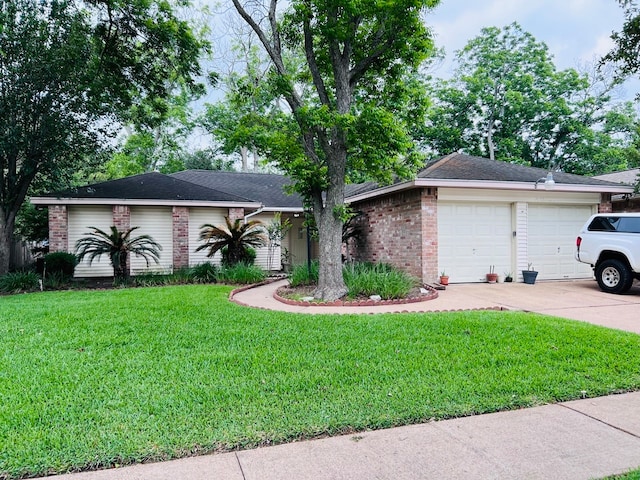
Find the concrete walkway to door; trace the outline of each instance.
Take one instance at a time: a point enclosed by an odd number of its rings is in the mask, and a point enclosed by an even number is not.
[[[623,295],[615,295],[602,292],[594,280],[540,281],[532,285],[521,283],[495,283],[453,284],[440,292],[437,299],[410,304],[377,306],[349,307],[310,306],[287,305],[274,299],[273,295],[277,288],[287,284],[287,280],[283,280],[234,294],[233,300],[244,305],[260,308],[310,314],[333,313],[347,314],[353,313],[423,312],[499,308],[528,311],[583,321],[640,334],[640,283],[636,282],[630,291]]]

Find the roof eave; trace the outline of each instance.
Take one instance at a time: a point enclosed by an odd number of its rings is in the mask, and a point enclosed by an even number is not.
[[[347,198],[346,202],[353,203],[376,197],[414,188],[440,187],[447,188],[467,188],[501,190],[508,190],[531,191],[535,190],[544,191],[545,189],[543,184],[539,184],[536,189],[536,182],[515,182],[472,180],[430,179],[419,178],[415,180],[401,183],[377,189]],[[601,193],[622,194],[626,194],[633,193],[633,187],[621,185],[610,185],[566,184],[556,182],[553,190],[565,192]]]
[[[181,206],[204,207],[235,208],[258,208],[262,205],[258,202],[240,202],[218,201],[194,200],[178,200],[142,199],[124,199],[120,198],[116,199],[108,198],[68,198],[60,197],[56,198],[50,197],[32,197],[30,200],[32,204],[37,205],[111,205],[148,206]]]

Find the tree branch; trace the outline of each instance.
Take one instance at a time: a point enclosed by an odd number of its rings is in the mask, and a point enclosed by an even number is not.
[[[313,35],[311,29],[309,16],[304,18],[304,28],[303,26],[304,33],[305,53],[312,77],[321,102],[324,105],[329,105],[330,103],[329,97],[327,93],[325,84],[320,73],[315,56],[313,40]]]

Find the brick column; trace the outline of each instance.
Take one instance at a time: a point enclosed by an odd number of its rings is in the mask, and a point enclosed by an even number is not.
[[[601,195],[600,203],[598,206],[598,213],[611,213],[612,211],[612,207],[611,194],[603,193]]]
[[[130,207],[126,205],[113,205],[112,210],[112,218],[113,224],[120,232],[127,230],[131,228],[130,223]],[[130,260],[131,262],[131,255],[127,255],[126,276],[131,274]],[[136,236],[134,231],[132,235]]]
[[[231,222],[235,221],[236,219],[240,219],[244,218],[245,213],[244,212],[244,208],[229,208],[228,215]]]
[[[117,227],[120,231],[129,229],[131,227],[130,222],[130,207],[126,205],[114,205],[112,208],[112,213],[113,225]]]
[[[185,207],[178,207],[174,206],[172,211],[173,223],[173,268],[176,269],[187,267],[189,266],[189,208]]]
[[[51,205],[48,207],[49,229],[49,252],[67,252],[69,248],[68,241],[68,213],[66,205]]]
[[[437,188],[427,188],[421,190],[421,212],[420,212],[422,236],[422,256],[421,260],[422,272],[422,281],[426,283],[431,283],[436,282],[439,276],[438,267],[438,237],[437,196]]]

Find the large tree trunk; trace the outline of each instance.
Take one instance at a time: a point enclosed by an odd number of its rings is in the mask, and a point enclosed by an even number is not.
[[[333,158],[329,159],[328,164],[329,185],[326,192],[326,197],[323,206],[321,194],[314,197],[314,215],[318,226],[320,254],[319,259],[319,274],[318,285],[314,293],[314,297],[328,301],[334,301],[346,295],[348,290],[344,282],[342,271],[342,233],[343,221],[336,211],[344,208],[346,148],[342,142],[337,142],[339,146],[333,152]]]
[[[10,265],[10,261],[12,237],[12,233],[13,229],[8,227],[5,220],[3,215],[0,215],[0,276],[8,273]]]

